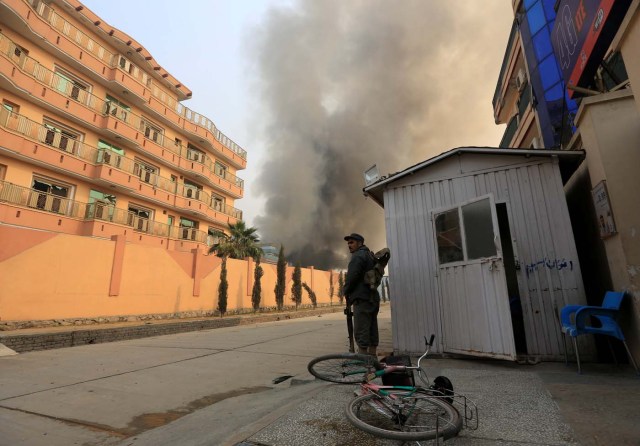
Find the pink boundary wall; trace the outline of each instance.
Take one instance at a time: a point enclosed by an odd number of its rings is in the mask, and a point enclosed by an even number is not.
[[[221,259],[207,253],[201,246],[188,252],[170,251],[165,248],[127,242],[123,236],[113,236],[111,240],[33,230],[0,225],[0,321],[46,320],[68,318],[83,318],[191,312],[213,312],[217,307]],[[242,260],[228,259],[227,264],[229,284],[227,310],[251,309],[251,293],[253,285],[254,262],[250,259]],[[302,278],[316,293],[318,304],[329,304],[329,272],[311,268],[302,268]],[[261,307],[275,307],[276,265],[263,263]],[[290,288],[293,268],[288,266],[285,306],[292,305]],[[303,290],[302,304],[311,304],[307,293]],[[334,273],[334,288],[337,290],[337,273]]]

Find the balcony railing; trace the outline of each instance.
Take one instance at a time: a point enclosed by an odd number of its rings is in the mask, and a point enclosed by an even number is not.
[[[190,228],[171,226],[144,218],[131,211],[117,208],[113,205],[98,202],[90,203],[79,202],[65,197],[12,184],[4,181],[0,181],[0,203],[4,202],[23,207],[30,208],[85,221],[99,220],[131,227],[134,231],[155,236],[194,241],[200,243],[207,243],[208,234],[195,228]]]
[[[500,148],[510,147],[514,136],[517,130],[518,124],[518,115],[514,115],[510,120],[507,125],[505,132],[499,145]]]
[[[522,92],[518,101],[518,114],[520,122],[521,122],[524,115],[528,108],[531,103],[532,94],[531,93],[531,88],[529,84],[526,84]]]
[[[126,61],[124,67],[120,67],[121,60],[127,61],[122,55],[112,53],[92,39],[72,24],[67,21],[41,0],[26,0],[39,16],[59,32],[70,39],[110,67],[113,68],[118,67],[126,69]],[[150,88],[151,94],[164,104],[171,108],[179,115],[190,122],[206,129],[222,144],[230,149],[244,160],[246,160],[247,154],[245,150],[221,132],[217,128],[211,120],[200,114],[189,109],[167,94],[152,82],[150,76],[133,64],[126,71],[143,84]]]
[[[0,127],[19,134],[27,138],[63,151],[96,165],[101,164],[106,164],[140,178],[140,180],[153,186],[174,194],[178,194],[187,197],[186,186],[174,182],[170,179],[144,169],[141,164],[132,159],[108,150],[95,148],[76,139],[71,138],[67,135],[48,128],[19,114],[10,111],[0,106]],[[241,219],[242,211],[226,205],[221,209],[214,207],[212,196],[202,191],[198,199],[194,194],[193,198],[203,202],[210,208],[235,218]]]
[[[495,111],[497,102],[498,102],[502,88],[503,83],[510,81],[503,78],[511,55],[511,51],[515,41],[517,34],[518,30],[516,22],[514,20],[510,33],[504,57],[502,63],[498,80],[494,94],[492,102]]]
[[[216,211],[240,220],[242,219],[242,211],[224,203],[218,201],[204,190],[182,184],[178,184],[176,193],[181,196],[190,199],[196,200],[205,203],[210,208]]]
[[[26,74],[34,78],[42,84],[58,91],[64,95],[81,103],[96,113],[103,115],[111,115],[116,119],[144,133],[145,120],[140,116],[112,102],[104,100],[70,83],[64,78],[40,64],[34,59],[19,52],[20,56],[16,56],[17,45],[0,32],[0,53],[11,60]],[[193,159],[192,150],[167,139],[161,132],[154,138],[144,136],[173,153],[184,158]],[[212,174],[224,179],[239,188],[244,190],[244,180],[225,171],[221,172],[215,168],[215,162],[208,156],[201,152],[203,156],[197,161],[206,166]]]

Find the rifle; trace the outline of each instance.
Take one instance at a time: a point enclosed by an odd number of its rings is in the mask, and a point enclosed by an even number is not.
[[[353,315],[353,313],[351,309],[351,305],[347,304],[346,309],[345,307],[344,313],[347,319],[348,336],[349,342],[349,352],[353,353],[355,352],[354,341]]]

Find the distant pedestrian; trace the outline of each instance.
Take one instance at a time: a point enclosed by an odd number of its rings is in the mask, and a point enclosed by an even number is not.
[[[353,305],[355,341],[358,347],[358,353],[368,354],[376,356],[379,339],[378,334],[377,316],[379,311],[380,299],[377,289],[372,289],[365,281],[365,273],[374,268],[375,262],[372,254],[364,243],[364,238],[359,234],[353,233],[344,237],[352,257],[349,263],[345,280],[344,291],[348,307]]]

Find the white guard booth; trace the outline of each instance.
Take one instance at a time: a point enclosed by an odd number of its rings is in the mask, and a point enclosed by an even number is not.
[[[511,360],[521,357],[534,357],[540,360],[558,360],[564,357],[559,318],[559,310],[566,304],[586,304],[579,263],[564,193],[563,185],[584,158],[584,151],[463,147],[454,149],[367,185],[364,193],[384,208],[387,243],[392,255],[388,268],[390,287],[394,351],[408,353],[423,352],[425,335],[436,334],[435,351]],[[593,357],[595,350],[589,341],[581,341],[580,347],[585,357]]]

